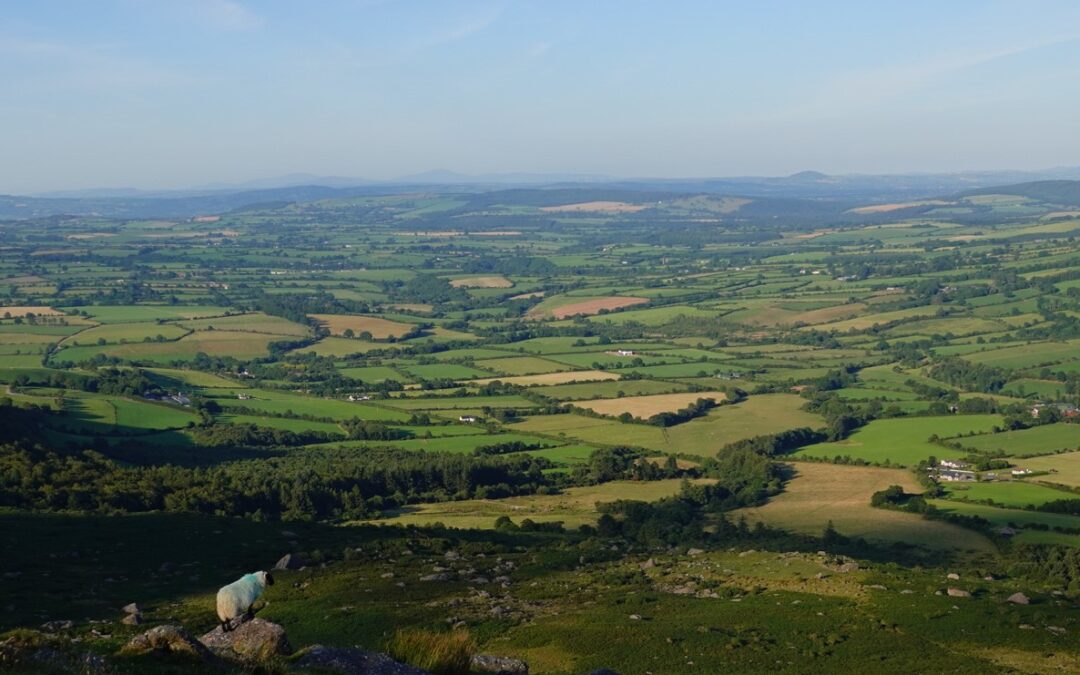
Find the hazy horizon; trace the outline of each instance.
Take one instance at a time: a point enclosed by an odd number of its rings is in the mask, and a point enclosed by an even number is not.
[[[239,183],[297,173],[382,180],[443,169],[463,174],[556,173],[624,177],[783,176],[808,169],[836,175],[1038,169],[1077,165],[1080,145],[1071,120],[1080,92],[1066,83],[1080,80],[1080,6],[1066,2],[915,2],[889,8],[851,2],[770,2],[748,7],[696,2],[404,2],[373,0],[301,6],[280,2],[111,0],[98,3],[57,2],[11,6],[0,32],[0,73],[12,93],[0,107],[6,161],[0,163],[0,193],[21,194],[96,188],[176,189],[218,183]]]

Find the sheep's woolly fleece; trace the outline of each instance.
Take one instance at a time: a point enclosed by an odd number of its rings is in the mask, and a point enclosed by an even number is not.
[[[231,620],[244,614],[251,607],[264,591],[266,586],[266,572],[262,571],[248,574],[236,581],[221,588],[217,595],[217,613],[222,622]]]

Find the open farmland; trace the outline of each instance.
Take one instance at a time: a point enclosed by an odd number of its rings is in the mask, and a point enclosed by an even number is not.
[[[22,317],[32,314],[40,316],[51,316],[62,315],[63,313],[51,307],[37,305],[39,306],[6,306],[0,307],[0,316],[5,318]]]
[[[1018,463],[1023,468],[1036,472],[1046,472],[1046,475],[1038,476],[1027,480],[1058,484],[1080,489],[1080,452],[1071,452],[1045,456],[1024,458],[1022,462]]]
[[[559,319],[582,315],[594,315],[606,310],[614,310],[631,306],[647,303],[649,299],[638,297],[619,297],[612,296],[592,298],[585,300],[566,302],[549,302],[550,309],[542,304],[530,311],[531,318],[540,318],[548,316]],[[563,298],[559,300],[566,300],[570,298]]]
[[[671,412],[684,408],[700,399],[711,399],[718,403],[726,399],[726,393],[721,391],[700,392],[667,394],[647,396],[633,396],[611,399],[600,399],[577,403],[579,407],[585,408],[602,415],[615,416],[626,413],[638,418],[647,418],[653,415],[664,412]]]
[[[919,462],[935,456],[941,459],[963,457],[966,453],[932,442],[930,437],[948,438],[974,432],[987,432],[1002,424],[1002,419],[995,415],[971,415],[965,416],[931,417],[879,420],[857,430],[848,438],[841,441],[811,445],[796,452],[793,456],[831,459],[837,457],[847,457],[880,464],[887,463],[902,466],[914,466]],[[966,444],[971,438],[965,438],[960,441]]]
[[[418,506],[391,513],[387,519],[373,522],[381,524],[424,525],[440,522],[450,527],[487,529],[493,527],[498,516],[508,516],[515,520],[526,518],[539,522],[557,521],[572,527],[595,522],[599,515],[597,504],[625,499],[644,501],[653,501],[675,494],[679,488],[678,481],[656,481],[651,483],[613,482],[602,485],[569,489],[563,494],[522,497],[499,500],[477,500]]]
[[[1080,449],[1080,426],[1073,424],[1053,424],[1018,430],[1011,430],[959,439],[964,448],[970,448],[976,451],[1018,457],[1047,454],[1072,449]]]
[[[632,204],[623,202],[609,201],[593,201],[555,206],[541,207],[541,211],[553,213],[580,212],[621,213],[631,213],[643,210],[648,207],[644,205]]]
[[[583,371],[564,371],[532,375],[486,378],[475,379],[472,383],[479,384],[485,384],[496,381],[522,386],[557,385],[572,383],[591,382],[617,380],[621,377],[618,373],[607,371],[585,370]]]
[[[850,187],[850,197],[775,197],[786,178],[751,197],[733,197],[674,182],[668,191],[634,187],[361,186],[264,194],[257,202],[213,209],[204,195],[175,199],[205,206],[191,212],[135,214],[145,199],[93,203],[93,212],[26,217],[0,197],[0,236],[0,291],[9,307],[58,309],[0,316],[0,411],[6,436],[0,448],[0,540],[20,575],[0,574],[3,613],[0,652],[52,619],[75,622],[44,640],[108,655],[145,628],[176,621],[198,635],[214,626],[213,597],[224,582],[293,553],[306,569],[282,571],[259,618],[281,622],[296,645],[384,647],[399,627],[467,630],[484,652],[526,658],[532,672],[574,675],[602,668],[673,675],[689,672],[1073,672],[1080,517],[1068,512],[1080,486],[1080,288],[1076,225],[1044,217],[1080,204],[1067,194],[993,197]],[[917,466],[932,457],[970,462],[983,480],[956,484]],[[119,608],[132,601],[144,608],[145,627],[119,625]],[[793,179],[809,191],[829,191],[833,183],[813,177]],[[183,666],[163,660],[148,669],[182,673]],[[1006,601],[1017,590],[1028,594],[1029,606]],[[928,518],[915,494],[933,494]],[[718,404],[683,413],[701,398]]]
[[[451,286],[457,288],[490,288],[501,289],[510,288],[514,285],[512,281],[502,276],[478,276],[453,279],[449,282]]]
[[[1071,493],[1036,484],[1020,481],[997,481],[966,484],[948,485],[947,494],[950,499],[981,503],[987,503],[1008,508],[1027,508],[1032,509],[1053,501],[1070,498]]]
[[[416,329],[416,325],[394,321],[372,316],[335,315],[325,314],[312,314],[311,318],[327,328],[333,335],[340,336],[349,331],[359,337],[364,333],[370,334],[372,339],[382,339],[403,337]]]
[[[795,477],[786,484],[784,493],[769,500],[766,505],[742,510],[736,513],[752,522],[759,522],[807,533],[820,533],[830,521],[838,531],[847,536],[939,548],[982,551],[990,550],[990,544],[985,538],[954,525],[926,521],[917,515],[872,508],[869,504],[870,495],[895,483],[908,491],[918,492],[919,488],[909,474],[902,470],[870,467],[851,467],[801,462],[794,464]]]

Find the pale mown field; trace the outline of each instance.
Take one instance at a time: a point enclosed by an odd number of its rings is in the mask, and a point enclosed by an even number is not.
[[[620,374],[612,372],[593,370],[585,371],[569,371],[523,376],[509,376],[471,380],[470,382],[477,384],[486,384],[496,380],[523,386],[538,385],[556,385],[577,382],[606,381],[620,379]]]
[[[454,279],[449,282],[451,286],[457,288],[510,288],[514,285],[512,281],[500,275],[495,275],[491,276],[470,277]]]
[[[505,515],[517,523],[526,518],[539,522],[562,521],[568,528],[594,523],[599,516],[596,504],[624,500],[654,501],[677,494],[683,481],[679,479],[646,482],[630,481],[618,481],[592,486],[570,488],[558,495],[534,495],[495,500],[480,499],[411,506],[401,510],[391,518],[369,521],[380,524],[425,525],[440,523],[451,527],[491,529],[498,517]]]
[[[922,492],[907,470],[800,462],[791,464],[797,475],[786,484],[784,491],[762,506],[743,509],[734,512],[734,517],[745,516],[750,523],[761,521],[768,525],[819,536],[830,521],[841,534],[886,542],[902,542],[937,549],[992,551],[992,545],[986,538],[971,530],[938,521],[925,520],[919,515],[870,507],[872,493],[897,484],[909,492]]]
[[[369,332],[374,339],[384,339],[392,337],[400,337],[407,334],[415,327],[411,324],[404,323],[371,316],[320,314],[312,314],[311,317],[324,325],[334,335],[342,335],[346,329],[350,329],[357,335],[363,332]]]
[[[688,392],[641,396],[634,396],[578,402],[576,406],[591,410],[600,414],[616,416],[627,413],[639,418],[646,418],[659,413],[676,411],[686,407],[699,399],[712,399],[718,402],[726,400],[726,393],[719,391],[709,391],[707,392]]]

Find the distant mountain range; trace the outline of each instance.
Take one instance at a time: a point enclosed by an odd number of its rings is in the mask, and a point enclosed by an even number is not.
[[[125,188],[67,191],[27,196],[0,195],[0,219],[22,219],[61,215],[96,215],[119,218],[180,218],[231,211],[258,204],[300,202],[322,199],[421,191],[440,192],[478,192],[518,187],[680,193],[702,193],[763,199],[835,200],[868,203],[1002,191],[1018,195],[1023,188],[1033,191],[1032,198],[1068,205],[1079,205],[1080,185],[1080,168],[1072,167],[1038,171],[1002,171],[877,175],[829,175],[809,170],[784,177],[668,178],[614,178],[596,175],[525,173],[466,175],[440,169],[384,182],[347,177],[295,174],[234,184],[215,183],[184,190],[154,191]]]

